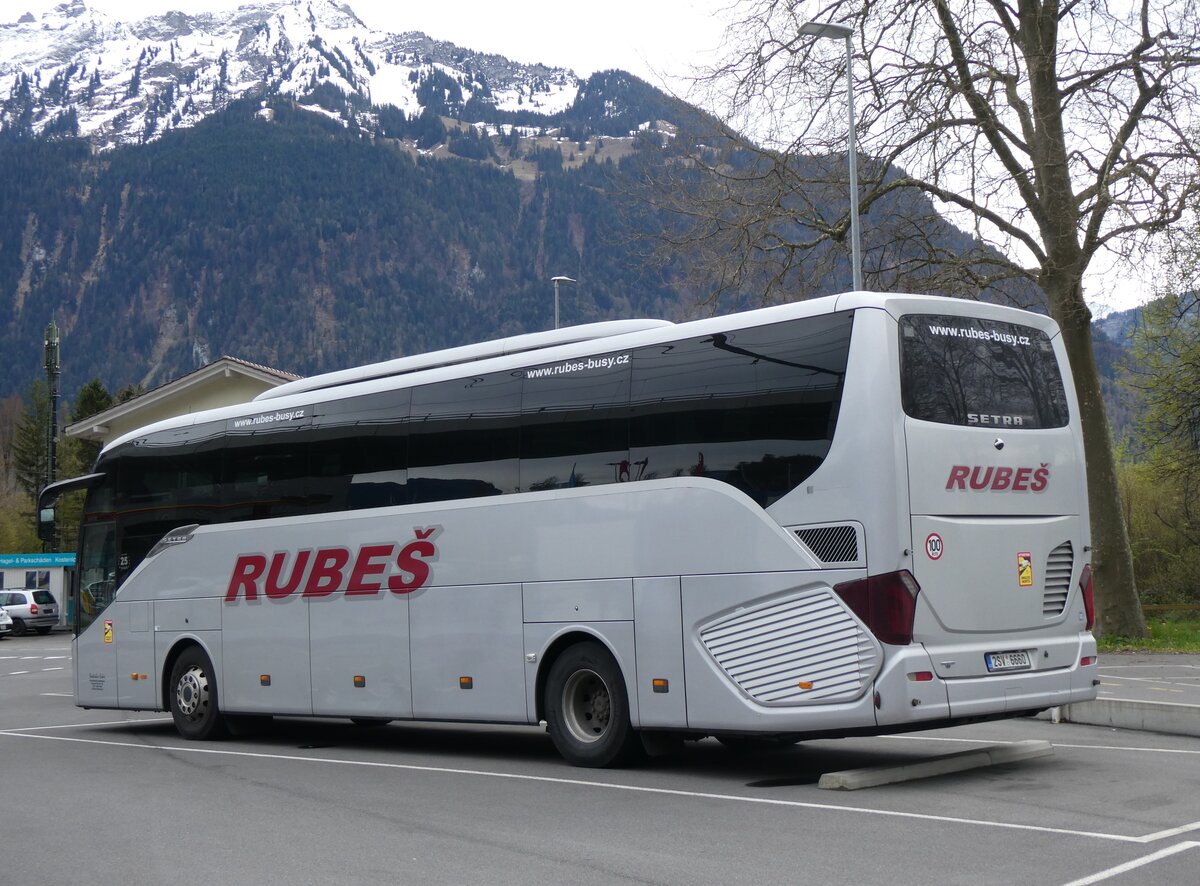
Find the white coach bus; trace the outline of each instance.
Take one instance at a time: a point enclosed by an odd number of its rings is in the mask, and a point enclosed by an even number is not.
[[[607,766],[687,737],[715,736],[731,745],[894,732],[1027,714],[1097,695],[1089,530],[1079,413],[1058,328],[1044,316],[972,301],[859,292],[683,324],[625,321],[537,334],[411,357],[286,384],[248,403],[161,421],[107,444],[91,474],[47,488],[41,508],[65,490],[86,487],[75,594],[75,701],[80,707],[170,711],[182,735],[215,738],[238,716],[278,715],[546,724],[557,750],[574,765]]]

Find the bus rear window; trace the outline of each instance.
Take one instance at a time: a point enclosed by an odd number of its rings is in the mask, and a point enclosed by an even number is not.
[[[906,315],[900,319],[901,394],[905,414],[916,419],[954,425],[1035,429],[1061,427],[1067,425],[1069,417],[1063,381],[1050,339],[1041,330],[1016,324],[977,318],[936,315]]]

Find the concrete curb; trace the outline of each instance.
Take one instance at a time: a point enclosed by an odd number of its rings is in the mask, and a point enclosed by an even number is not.
[[[822,774],[818,784],[819,789],[836,790],[852,790],[940,775],[1051,755],[1054,749],[1049,741],[1028,740],[1005,745],[999,745],[943,755],[927,761],[892,767],[876,767]]]
[[[1042,716],[1054,722],[1066,722],[1186,736],[1200,736],[1200,706],[1196,705],[1111,698],[1099,699],[1053,708]]]

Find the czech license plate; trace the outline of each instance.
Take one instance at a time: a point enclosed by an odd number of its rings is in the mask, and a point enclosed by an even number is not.
[[[1031,664],[1028,652],[1020,649],[1020,651],[996,652],[986,654],[985,659],[988,670],[992,672],[1007,671],[1029,669]]]

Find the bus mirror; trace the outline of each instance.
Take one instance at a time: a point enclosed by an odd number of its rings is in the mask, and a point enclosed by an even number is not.
[[[55,538],[56,522],[56,513],[53,507],[41,508],[38,513],[38,537],[41,541],[52,544]]]

